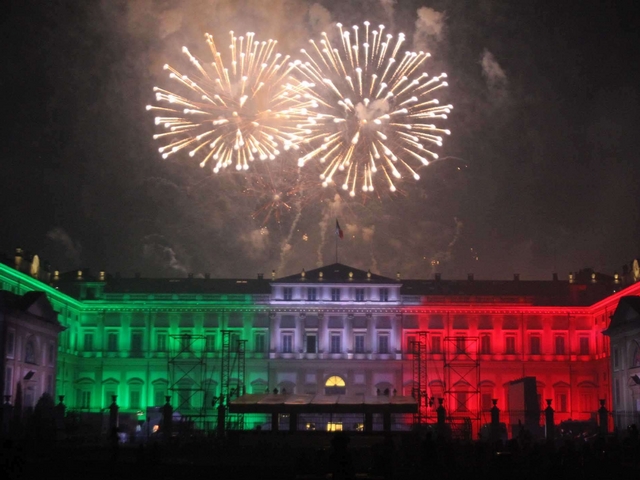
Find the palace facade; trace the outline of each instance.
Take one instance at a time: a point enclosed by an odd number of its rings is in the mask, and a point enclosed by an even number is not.
[[[489,422],[491,407],[496,400],[506,422],[517,414],[518,400],[509,397],[509,385],[522,378],[535,377],[537,401],[540,411],[551,401],[558,422],[567,419],[593,420],[602,399],[608,410],[625,409],[637,416],[640,403],[625,383],[613,397],[610,339],[604,334],[622,297],[640,296],[640,285],[630,275],[610,277],[588,271],[570,275],[569,280],[525,281],[516,276],[510,281],[446,280],[437,275],[431,280],[392,279],[338,263],[284,277],[258,275],[252,279],[216,279],[206,276],[168,279],[130,278],[78,271],[62,275],[22,268],[0,264],[0,289],[19,296],[35,291],[44,293],[64,329],[60,335],[54,389],[70,410],[104,412],[116,397],[121,412],[141,416],[169,400],[179,414],[216,424],[216,406],[246,398],[287,394],[292,402],[338,396],[370,403],[414,401],[414,415],[398,414],[393,418],[394,429],[412,422],[433,421],[440,398],[451,420]],[[349,417],[321,415],[301,421],[300,428],[361,427]],[[274,425],[264,412],[242,417],[242,428]],[[19,374],[5,384],[5,394],[13,395]],[[46,363],[44,354],[36,351],[36,358]]]

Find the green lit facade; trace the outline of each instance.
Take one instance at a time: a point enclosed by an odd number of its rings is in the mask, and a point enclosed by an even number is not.
[[[268,384],[268,370],[266,366],[268,317],[266,305],[260,305],[260,299],[248,294],[143,294],[105,293],[105,282],[84,280],[81,276],[73,283],[78,300],[55,285],[69,282],[52,280],[50,285],[0,263],[0,288],[21,295],[32,290],[45,291],[64,329],[59,336],[59,351],[57,360],[56,395],[63,395],[68,409],[91,412],[101,412],[111,404],[115,394],[121,413],[146,412],[147,407],[162,406],[167,395],[172,397],[172,405],[181,406],[184,414],[212,416],[211,400],[220,394],[221,331],[226,329],[246,340],[246,390],[264,392]],[[184,335],[191,335],[189,342],[190,355],[184,353]],[[189,359],[197,359],[198,367],[185,370],[184,365],[189,365]]]

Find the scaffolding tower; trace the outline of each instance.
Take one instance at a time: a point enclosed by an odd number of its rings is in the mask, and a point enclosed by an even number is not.
[[[224,408],[224,414],[225,430],[242,430],[244,427],[244,414],[231,414],[229,411],[229,403],[232,399],[244,395],[245,391],[245,375],[246,371],[245,360],[246,340],[241,340],[238,333],[227,330],[222,330],[221,381],[221,407]]]
[[[169,390],[174,400],[175,410],[181,414],[181,422],[186,427],[192,427],[195,420],[206,417],[207,411],[206,402],[202,401],[205,395],[206,361],[202,354],[204,343],[204,335],[180,334],[171,335],[172,342],[171,349],[171,355],[168,361]]]
[[[474,433],[479,432],[480,426],[480,365],[478,353],[478,337],[460,336],[449,336],[445,338],[444,351],[445,399],[448,417],[453,436],[465,440],[472,440]]]
[[[413,376],[412,397],[416,399],[418,407],[417,411],[414,415],[413,420],[413,424],[420,424],[427,421],[428,407],[429,402],[428,387],[427,358],[427,332],[423,331],[419,331],[416,335],[415,339],[410,341],[409,347],[412,357],[412,368]]]

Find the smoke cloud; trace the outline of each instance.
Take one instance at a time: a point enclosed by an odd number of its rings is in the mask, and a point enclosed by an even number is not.
[[[415,30],[413,40],[414,49],[427,50],[430,43],[442,41],[444,37],[445,23],[446,18],[444,12],[439,12],[429,7],[420,7],[417,11],[418,18],[415,23]]]
[[[507,92],[508,80],[506,74],[492,53],[488,50],[484,49],[480,60],[483,76],[485,77],[488,88],[497,101],[506,98]]]
[[[46,233],[47,238],[51,239],[63,248],[65,257],[69,260],[75,263],[76,266],[79,266],[81,260],[82,246],[79,242],[74,241],[64,229],[60,227],[56,227]]]

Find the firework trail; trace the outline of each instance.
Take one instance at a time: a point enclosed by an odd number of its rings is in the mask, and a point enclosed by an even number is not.
[[[395,40],[391,34],[384,34],[384,25],[370,31],[370,23],[365,21],[363,30],[356,25],[350,30],[344,30],[342,24],[336,24],[340,34],[337,46],[333,45],[327,34],[323,32],[321,41],[310,40],[310,50],[301,50],[304,59],[295,61],[299,89],[305,89],[304,100],[296,113],[306,113],[306,117],[298,123],[309,149],[297,159],[300,167],[312,161],[321,163],[324,169],[320,176],[323,186],[336,183],[353,197],[359,189],[364,193],[373,192],[377,184],[385,184],[391,192],[397,191],[396,182],[407,175],[419,180],[417,169],[439,157],[432,149],[442,145],[443,134],[450,135],[450,130],[440,128],[433,123],[447,118],[452,105],[442,105],[432,95],[435,91],[447,86],[445,73],[432,78],[422,69],[430,53],[400,52],[405,39],[404,34],[399,34]]]
[[[291,240],[296,229],[299,221],[302,215],[302,203],[299,198],[294,204],[296,214],[293,221],[288,234],[286,238],[282,241],[282,248],[280,258],[280,262],[278,267],[278,271],[285,271],[285,264],[287,257],[291,250]]]
[[[182,151],[187,151],[189,156],[201,158],[200,167],[211,164],[215,174],[235,163],[236,170],[247,170],[254,159],[273,160],[281,153],[281,149],[297,148],[299,138],[291,116],[296,110],[300,97],[294,86],[286,82],[293,67],[288,57],[275,52],[277,42],[273,40],[259,42],[251,32],[237,38],[232,30],[228,55],[224,55],[217,49],[212,36],[204,34],[214,61],[210,63],[201,62],[184,46],[182,50],[192,65],[193,77],[186,76],[170,65],[163,66],[176,88],[176,93],[154,86],[157,102],[163,106],[146,106],[157,115],[154,122],[164,130],[153,137],[165,143],[158,149],[164,158]],[[223,57],[230,62],[225,67]]]

